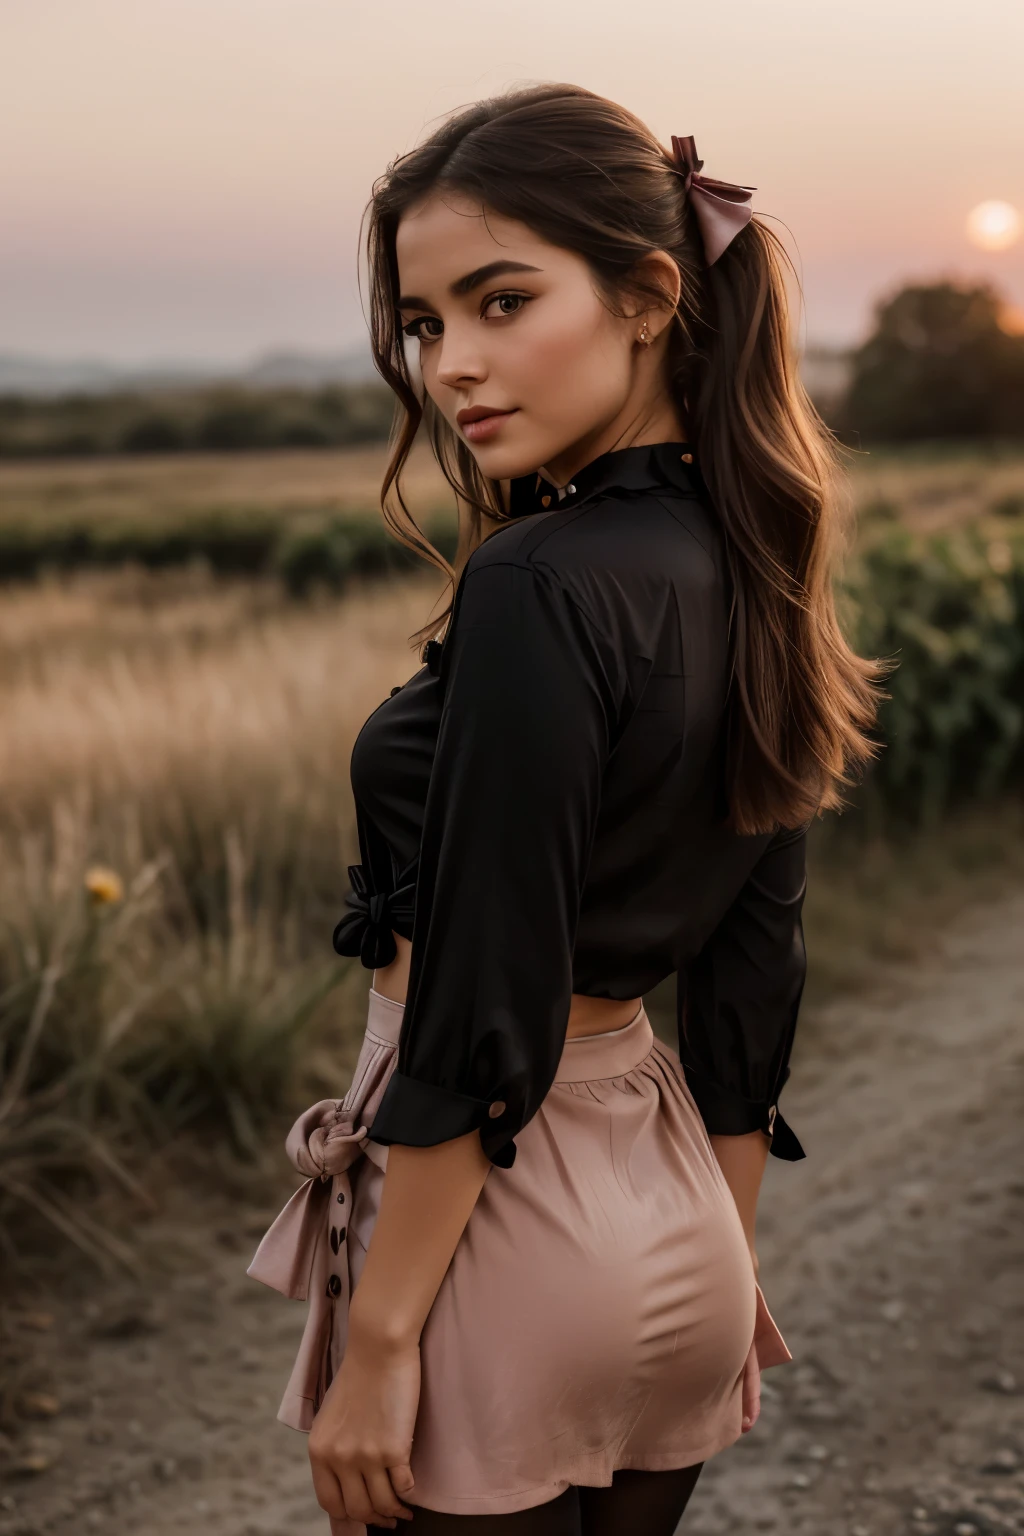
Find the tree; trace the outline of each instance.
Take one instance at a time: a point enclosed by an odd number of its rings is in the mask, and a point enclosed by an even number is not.
[[[839,420],[842,432],[870,441],[994,437],[1024,437],[1024,336],[1010,334],[1006,326],[1007,309],[989,285],[963,286],[946,282],[930,285],[908,286],[876,307],[874,333],[853,355],[851,379]]]

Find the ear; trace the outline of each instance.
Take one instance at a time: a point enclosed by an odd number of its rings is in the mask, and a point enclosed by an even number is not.
[[[677,263],[667,251],[659,250],[647,254],[638,261],[633,269],[638,285],[644,291],[657,293],[663,296],[660,301],[651,300],[650,308],[643,311],[652,337],[656,337],[668,326],[678,305],[681,292],[681,277]]]

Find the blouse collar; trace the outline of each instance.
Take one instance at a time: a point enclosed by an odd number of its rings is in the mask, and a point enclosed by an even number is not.
[[[668,442],[613,450],[601,455],[578,472],[569,484],[560,491],[538,474],[531,474],[511,480],[509,514],[516,517],[570,507],[613,490],[642,491],[669,484],[690,492],[701,490],[703,486],[692,447],[685,442]]]

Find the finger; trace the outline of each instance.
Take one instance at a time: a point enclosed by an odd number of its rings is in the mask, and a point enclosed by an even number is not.
[[[760,1409],[760,1371],[757,1358],[756,1349],[752,1345],[744,1370],[742,1392],[742,1427],[744,1433],[750,1430],[757,1421]]]
[[[326,1464],[311,1456],[310,1458],[315,1495],[321,1508],[332,1517],[339,1520],[346,1520],[347,1514],[340,1484],[334,1473]]]
[[[379,1523],[394,1529],[394,1523],[391,1517],[385,1517],[382,1521],[378,1522],[362,1473],[350,1466],[341,1471],[340,1476],[342,1494],[349,1519],[366,1524]]]
[[[409,1494],[415,1486],[415,1480],[410,1467],[406,1462],[387,1468],[392,1485],[398,1495],[403,1496]]]
[[[396,1494],[387,1470],[382,1467],[365,1468],[364,1475],[369,1497],[377,1514],[393,1518],[412,1519],[412,1513],[400,1501]]]

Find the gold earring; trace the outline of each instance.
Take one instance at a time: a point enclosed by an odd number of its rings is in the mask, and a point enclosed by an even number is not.
[[[649,334],[646,319],[643,323],[641,330],[637,338],[640,344],[646,346],[650,345],[653,339]]]

